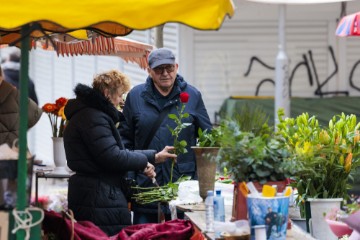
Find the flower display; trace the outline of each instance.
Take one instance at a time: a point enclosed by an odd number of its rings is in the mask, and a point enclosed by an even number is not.
[[[66,118],[64,112],[65,105],[67,104],[68,99],[63,97],[59,97],[55,102],[56,103],[47,103],[43,105],[42,110],[48,115],[50,122],[52,130],[52,137],[63,137],[63,132],[65,128],[66,124]]]
[[[278,113],[279,116],[278,133],[283,137],[287,147],[291,154],[289,161],[293,163],[291,167],[293,171],[294,181],[292,186],[297,188],[298,194],[297,203],[303,203],[308,198],[348,198],[349,181],[355,172],[356,168],[360,166],[360,138],[359,133],[360,123],[358,123],[355,114],[348,115],[342,114],[333,116],[330,120],[328,126],[324,127],[320,126],[315,116],[310,117],[308,113],[304,113],[295,118],[283,118],[284,113],[281,109]]]

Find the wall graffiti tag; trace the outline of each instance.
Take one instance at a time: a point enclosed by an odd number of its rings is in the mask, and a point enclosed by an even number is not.
[[[293,80],[296,73],[300,68],[305,68],[307,75],[308,85],[312,86],[316,83],[316,88],[313,95],[322,97],[326,95],[340,95],[349,96],[349,91],[325,91],[324,88],[329,82],[338,72],[338,66],[333,49],[330,45],[328,49],[331,56],[331,59],[334,65],[333,70],[325,80],[320,81],[315,63],[313,58],[313,54],[310,49],[307,54],[302,55],[303,60],[297,63],[291,72],[289,79],[289,93],[291,98],[291,93]],[[275,67],[267,64],[259,58],[255,56],[250,58],[250,62],[247,70],[244,75],[246,78],[250,74],[253,64],[258,63],[264,67],[270,70],[275,70]],[[355,70],[357,69],[360,64],[360,60],[358,60],[351,69],[348,81],[350,86],[354,89],[360,91],[360,87],[355,84],[353,79]],[[258,83],[256,87],[255,96],[258,96],[261,88],[265,83],[270,83],[275,85],[275,81],[271,78],[265,78]]]

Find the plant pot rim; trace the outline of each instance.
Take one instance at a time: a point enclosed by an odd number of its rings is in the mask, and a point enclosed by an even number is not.
[[[308,198],[307,201],[312,202],[326,202],[339,201],[343,201],[343,198]]]

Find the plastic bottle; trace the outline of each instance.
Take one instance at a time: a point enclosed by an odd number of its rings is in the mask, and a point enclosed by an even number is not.
[[[220,222],[225,222],[225,217],[224,202],[224,198],[225,197],[221,196],[221,190],[216,190],[216,194],[214,197],[214,220]],[[220,238],[221,233],[222,232],[217,230],[216,232],[215,230],[215,239]]]
[[[206,231],[209,232],[214,232],[214,194],[212,190],[208,190],[207,192],[207,196],[205,200],[206,224]]]
[[[224,202],[224,198],[221,194],[221,190],[216,190],[216,196],[214,196],[214,220],[216,221],[225,222],[225,215]]]

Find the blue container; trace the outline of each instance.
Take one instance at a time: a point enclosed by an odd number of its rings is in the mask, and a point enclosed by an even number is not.
[[[249,222],[251,230],[251,239],[254,240],[255,238],[255,233],[254,226],[265,225],[266,229],[266,235],[268,240],[286,240],[286,234],[288,217],[289,197],[283,197],[285,196],[271,198],[269,197],[252,197],[250,194],[247,198],[248,214]]]

